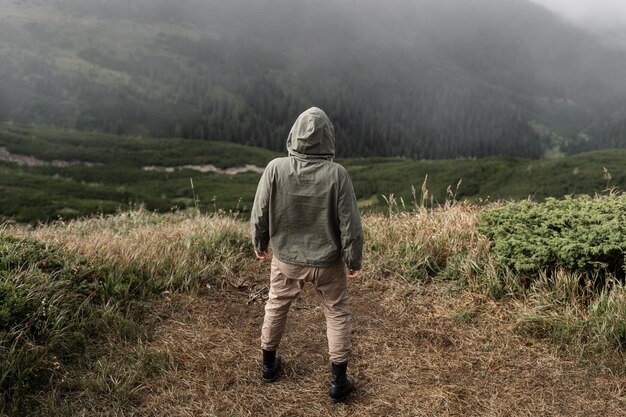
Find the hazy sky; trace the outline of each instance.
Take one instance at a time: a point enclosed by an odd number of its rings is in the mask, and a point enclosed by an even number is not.
[[[613,28],[616,26],[622,26],[626,27],[626,0],[531,0],[553,10],[567,18],[579,23],[588,24],[595,26],[607,26]]]

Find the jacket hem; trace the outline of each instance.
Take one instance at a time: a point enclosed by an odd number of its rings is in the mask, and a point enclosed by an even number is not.
[[[272,254],[280,261],[289,264],[293,265],[313,267],[328,267],[334,265],[342,258],[338,256],[338,257],[332,260],[324,262],[309,261],[305,261],[291,260],[284,258],[278,254]]]

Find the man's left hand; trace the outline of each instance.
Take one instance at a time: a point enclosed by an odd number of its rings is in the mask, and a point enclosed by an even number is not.
[[[348,282],[353,281],[351,280],[355,278],[359,275],[360,271],[358,270],[348,270],[347,274],[347,278]]]

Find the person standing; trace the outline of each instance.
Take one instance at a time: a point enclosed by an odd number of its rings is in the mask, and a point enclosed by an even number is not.
[[[358,276],[361,268],[363,233],[360,216],[351,180],[345,168],[333,161],[335,154],[335,130],[328,117],[321,109],[314,107],[302,113],[294,123],[287,140],[288,156],[272,160],[267,166],[259,182],[251,214],[251,233],[257,259],[269,259],[268,249],[271,244],[272,253],[269,297],[266,304],[261,339],[263,357],[262,376],[264,381],[273,382],[278,379],[283,368],[282,358],[276,353],[281,340],[290,306],[307,281],[313,284],[322,304],[327,326],[328,351],[331,362],[331,377],[329,397],[332,402],[343,402],[354,389],[354,379],[347,375],[347,365],[351,354],[350,321],[347,282]]]

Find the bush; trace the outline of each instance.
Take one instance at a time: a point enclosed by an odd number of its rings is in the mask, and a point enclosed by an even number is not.
[[[508,205],[487,210],[482,213],[477,229],[492,241],[492,249],[497,256],[500,264],[528,276],[536,275],[537,271],[562,269],[572,272],[582,272],[587,278],[594,275],[603,276],[608,273],[623,277],[625,272],[626,230],[626,196],[611,195],[595,198],[584,196],[575,198],[567,196],[564,200],[549,199],[542,203],[534,203],[528,202]]]
[[[588,358],[590,353],[603,353],[610,351],[626,352],[626,326],[624,320],[626,309],[626,293],[624,285],[626,240],[626,195],[609,195],[600,197],[569,197],[562,200],[551,199],[539,204],[527,202],[497,207],[483,211],[477,228],[490,239],[497,264],[495,272],[483,276],[492,293],[516,295],[525,313],[520,315],[518,329],[526,333],[552,340],[560,344],[566,343],[579,352],[581,357]]]

